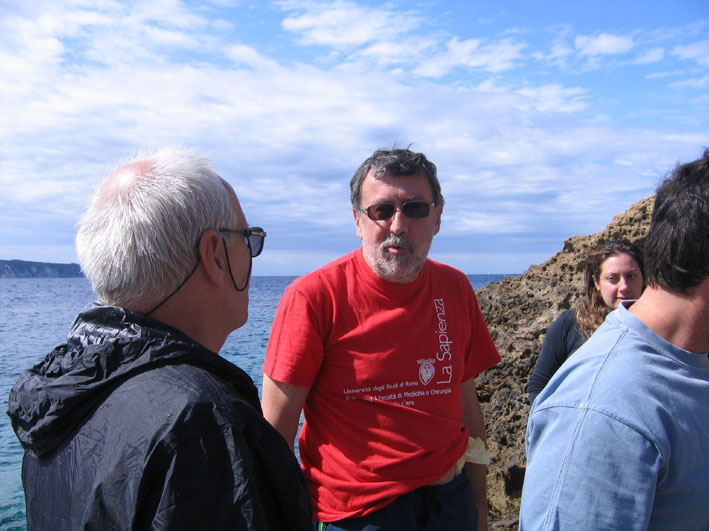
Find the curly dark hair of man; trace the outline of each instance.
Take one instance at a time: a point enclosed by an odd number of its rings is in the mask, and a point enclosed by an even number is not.
[[[444,199],[441,192],[441,187],[437,177],[437,169],[434,163],[430,162],[423,153],[414,152],[408,149],[393,148],[395,149],[380,149],[376,151],[366,160],[360,166],[353,175],[350,183],[352,204],[355,209],[360,209],[362,183],[371,170],[375,178],[387,174],[394,176],[410,176],[422,174],[426,176],[431,187],[434,202],[438,205],[444,205]]]
[[[660,286],[671,291],[686,294],[688,290],[698,285],[709,276],[709,208],[709,148],[705,148],[703,157],[692,162],[676,167],[669,177],[664,180],[657,190],[651,221],[645,248],[646,256],[646,275],[648,286]]]

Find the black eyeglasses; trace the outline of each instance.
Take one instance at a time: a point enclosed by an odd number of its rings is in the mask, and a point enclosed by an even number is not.
[[[266,233],[261,227],[250,227],[246,229],[217,229],[218,232],[242,234],[245,238],[248,247],[250,251],[250,259],[248,272],[246,276],[246,280],[244,284],[240,289],[234,279],[224,237],[222,237],[222,241],[229,271],[232,282],[235,289],[240,292],[244,291],[249,284],[252,268],[252,259],[260,255],[263,249]]]
[[[360,210],[367,213],[368,217],[372,220],[377,221],[387,220],[393,217],[396,211],[400,210],[405,217],[412,218],[423,218],[428,216],[430,212],[430,207],[435,206],[435,202],[430,203],[422,201],[414,201],[404,203],[399,207],[389,203],[374,204],[366,208]]]
[[[242,234],[245,238],[251,253],[251,257],[254,258],[260,255],[263,249],[266,235],[265,231],[260,227],[250,227],[246,229],[217,229],[217,232]]]

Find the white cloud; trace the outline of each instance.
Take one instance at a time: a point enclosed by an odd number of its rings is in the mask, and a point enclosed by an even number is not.
[[[275,3],[287,11],[297,11],[297,15],[287,17],[282,23],[284,29],[296,33],[303,44],[328,46],[337,49],[346,50],[379,41],[389,41],[418,27],[422,21],[421,17],[408,13],[398,13],[385,9],[362,6],[346,0],[337,0],[327,3],[304,0],[288,0]]]
[[[513,68],[521,58],[521,51],[525,48],[526,44],[507,39],[497,42],[486,43],[480,39],[470,39],[462,41],[455,37],[447,42],[445,51],[423,60],[420,65],[414,69],[415,73],[422,76],[437,78],[441,77],[457,67],[465,67],[475,69],[481,69],[489,72],[496,73]]]
[[[593,37],[578,35],[575,39],[575,45],[580,54],[587,56],[608,55],[615,55],[624,54],[631,50],[634,45],[634,41],[632,37],[615,35],[604,33],[598,35]]]
[[[693,60],[702,66],[709,66],[709,39],[699,41],[686,45],[680,45],[673,47],[672,54],[684,60]]]
[[[260,53],[252,47],[241,44],[236,44],[226,48],[224,54],[238,65],[256,69],[278,69],[278,64],[273,59],[265,56]]]
[[[674,82],[669,85],[673,88],[681,89],[690,88],[697,88],[701,89],[709,86],[709,74],[701,77],[697,78],[683,80]]]
[[[545,62],[549,64],[561,67],[565,67],[572,56],[574,50],[565,42],[560,40],[552,44],[550,50],[547,52],[534,52],[533,57],[538,60]]]
[[[283,28],[296,33],[303,44],[326,46],[347,53],[347,59],[350,64],[363,60],[382,66],[400,65],[413,71],[416,75],[435,78],[442,77],[457,67],[480,69],[490,72],[499,72],[514,68],[526,44],[507,38],[495,41],[480,39],[461,39],[455,36],[443,40],[442,36],[431,37],[421,33],[423,20],[421,16],[412,12],[397,12],[384,8],[365,7],[343,0],[325,4],[295,0],[277,3],[285,10],[300,13],[284,19]]]
[[[656,120],[652,126],[635,127],[623,121],[626,114],[599,107],[592,78],[571,77],[555,68],[573,60],[572,48],[561,38],[545,49],[526,34],[459,34],[426,26],[422,12],[400,12],[386,3],[377,8],[340,0],[327,3],[292,1],[278,3],[287,14],[286,30],[266,43],[248,40],[231,18],[220,19],[176,1],[146,3],[45,3],[34,14],[21,12],[0,19],[0,208],[4,237],[0,252],[16,252],[15,235],[39,234],[49,225],[64,227],[65,254],[72,253],[72,227],[91,192],[116,161],[138,146],[188,145],[212,157],[215,169],[234,185],[250,220],[269,231],[268,251],[261,259],[271,275],[295,262],[306,270],[355,246],[347,186],[354,169],[375,149],[396,144],[425,152],[438,166],[446,200],[445,225],[435,244],[436,254],[478,259],[466,249],[478,238],[494,234],[484,245],[508,245],[512,236],[519,244],[510,252],[529,259],[526,240],[552,240],[554,253],[568,234],[595,231],[635,200],[650,194],[657,178],[682,157],[708,141],[701,125],[681,135]],[[577,42],[584,59],[622,52],[623,43],[599,35]],[[662,62],[670,72],[674,56],[697,57],[696,49],[672,48]],[[297,41],[319,46],[314,60],[297,48]],[[707,82],[699,75],[684,87],[690,96]],[[629,102],[619,86],[611,95],[622,103]],[[685,106],[678,106],[677,116],[695,115]],[[35,254],[2,258],[54,259]],[[295,49],[278,56],[282,41]]]
[[[566,88],[558,84],[551,84],[542,86],[522,88],[515,92],[526,97],[524,101],[519,103],[517,107],[521,109],[532,109],[542,112],[560,112],[569,113],[579,111],[586,107],[587,91],[579,87],[571,88]]]
[[[672,77],[680,75],[685,75],[688,73],[684,70],[673,70],[671,71],[664,71],[654,72],[645,76],[646,79],[658,79]]]
[[[634,62],[638,64],[647,64],[656,63],[660,61],[664,58],[665,52],[664,48],[656,47],[651,49],[643,51],[635,58]]]
[[[351,54],[348,58],[349,66],[355,66],[359,63],[366,63],[362,66],[368,69],[369,63],[373,63],[375,67],[382,67],[386,68],[396,65],[403,65],[407,66],[419,63],[422,59],[430,55],[431,51],[436,49],[438,43],[432,39],[420,38],[403,38],[390,41],[382,41],[374,42],[358,51]]]

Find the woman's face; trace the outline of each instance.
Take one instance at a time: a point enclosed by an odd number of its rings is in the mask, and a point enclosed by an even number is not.
[[[623,253],[608,257],[601,265],[599,278],[594,278],[595,287],[600,293],[606,305],[613,309],[617,308],[621,301],[640,298],[643,288],[643,275],[638,263],[632,256]]]

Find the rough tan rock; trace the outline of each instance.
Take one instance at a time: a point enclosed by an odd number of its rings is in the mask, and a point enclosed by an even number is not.
[[[626,239],[643,248],[650,220],[654,196],[632,205],[625,213],[616,216],[603,231],[592,235],[570,237],[559,252],[542,264],[532,266],[520,276],[510,277],[483,287],[477,291],[478,302],[503,361],[480,376],[477,383],[479,396],[487,423],[488,444],[492,461],[488,475],[488,491],[490,507],[490,528],[495,529],[517,529],[519,508],[526,461],[524,445],[524,437],[529,409],[525,386],[534,367],[548,327],[562,311],[570,308],[578,298],[583,287],[583,269],[581,265],[586,253],[602,242],[615,239]]]

